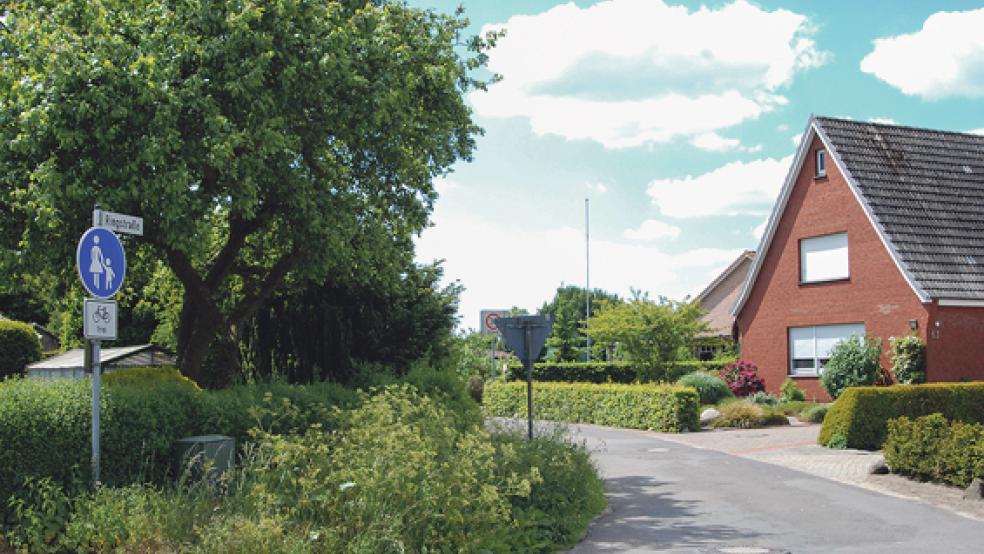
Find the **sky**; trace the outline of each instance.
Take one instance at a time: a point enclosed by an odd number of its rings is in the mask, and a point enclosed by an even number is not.
[[[590,286],[626,296],[634,289],[679,300],[696,295],[745,249],[757,249],[764,226],[811,114],[966,132],[984,132],[984,1],[849,0],[811,1],[723,1],[625,0],[558,2],[535,0],[410,0],[411,5],[449,13],[462,3],[471,35],[504,28],[507,33],[489,53],[489,69],[503,77],[486,92],[470,92],[466,99],[484,132],[471,162],[458,162],[449,175],[434,182],[439,195],[430,226],[416,241],[418,263],[443,260],[446,281],[464,285],[459,314],[461,330],[479,327],[479,310],[520,307],[535,311],[563,284],[586,285],[585,202],[590,204]]]

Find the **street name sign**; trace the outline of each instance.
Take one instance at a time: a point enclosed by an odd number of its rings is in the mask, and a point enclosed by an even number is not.
[[[117,340],[117,317],[118,313],[116,300],[86,299],[84,303],[84,319],[83,323],[84,335],[85,339],[102,340]]]
[[[97,209],[93,213],[93,227],[104,227],[118,233],[122,233],[143,236],[143,219],[140,217],[106,211]]]
[[[126,261],[125,252],[119,239],[115,233],[109,229],[101,227],[93,227],[85,232],[79,242],[77,249],[77,269],[83,285],[89,293],[98,298],[107,299],[115,295],[120,289],[124,281],[126,272]]]

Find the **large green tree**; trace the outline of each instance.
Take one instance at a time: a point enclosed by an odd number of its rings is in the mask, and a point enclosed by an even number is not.
[[[238,367],[240,330],[285,281],[319,282],[334,274],[354,283],[389,256],[400,258],[412,248],[411,236],[425,228],[435,195],[431,179],[446,172],[455,160],[470,158],[478,132],[462,96],[468,88],[485,86],[469,75],[485,63],[484,50],[495,37],[459,40],[465,19],[411,8],[395,0],[66,0],[25,0],[4,5],[0,51],[0,233],[19,273],[49,271],[70,283],[75,244],[94,206],[144,217],[145,236],[126,240],[128,249],[148,248],[165,262],[182,286],[182,301],[176,329],[178,361],[194,377],[212,386],[227,383]]]
[[[636,364],[647,371],[651,379],[662,380],[670,363],[689,355],[689,348],[696,334],[708,328],[702,317],[704,313],[698,303],[674,301],[661,297],[656,301],[650,300],[648,296],[634,291],[632,298],[624,302],[609,302],[602,306],[601,310],[589,319],[586,331],[594,340],[599,354],[605,350],[617,353],[618,357]]]
[[[571,285],[561,285],[557,290],[553,299],[545,303],[539,310],[540,314],[554,316],[554,321],[550,336],[546,343],[548,361],[569,362],[583,360],[587,345],[587,336],[584,331],[587,314],[587,293],[586,289]],[[591,312],[596,313],[604,304],[619,301],[618,295],[599,289],[594,289],[591,293]]]

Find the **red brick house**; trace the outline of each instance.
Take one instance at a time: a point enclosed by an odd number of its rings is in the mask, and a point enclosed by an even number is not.
[[[812,116],[767,226],[756,258],[734,309],[743,358],[757,365],[771,393],[790,375],[811,396],[827,398],[817,379],[833,344],[852,335],[874,335],[884,339],[882,365],[890,368],[887,338],[916,332],[927,344],[927,377],[929,381],[984,380],[984,136]]]
[[[693,299],[707,312],[702,319],[708,324],[708,330],[699,334],[696,338],[694,352],[698,360],[710,360],[725,346],[733,344],[735,319],[731,312],[745,281],[755,256],[755,251],[746,250]]]

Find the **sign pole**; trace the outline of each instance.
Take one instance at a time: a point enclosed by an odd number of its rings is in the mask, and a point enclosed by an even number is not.
[[[491,370],[490,374],[491,378],[495,378],[496,369],[495,360],[495,351],[496,337],[497,336],[493,335],[491,340],[490,347],[490,366]]]
[[[100,352],[101,340],[91,340],[92,358],[92,437],[91,435],[92,449],[91,465],[92,473],[92,483],[94,488],[98,486],[100,481],[100,364]]]
[[[530,353],[532,352],[532,329],[529,321],[524,321],[525,341],[525,346],[527,355],[525,361],[527,373],[528,427],[528,437],[531,441],[533,437],[533,414],[532,391],[532,375],[533,357]]]

